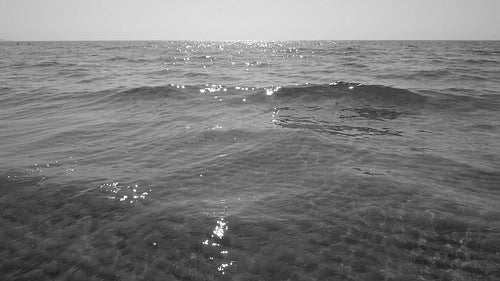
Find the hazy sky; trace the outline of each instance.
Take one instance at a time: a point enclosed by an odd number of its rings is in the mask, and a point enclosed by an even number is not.
[[[247,40],[346,39],[500,39],[500,0],[140,0],[0,0],[0,38],[14,40],[166,40],[181,39],[204,40]]]

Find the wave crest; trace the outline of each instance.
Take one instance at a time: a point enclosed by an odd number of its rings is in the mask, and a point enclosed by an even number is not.
[[[283,87],[275,93],[277,97],[287,99],[299,99],[306,102],[328,99],[347,99],[367,102],[368,103],[380,103],[388,105],[398,105],[421,104],[426,101],[426,97],[409,90],[379,85],[364,85],[356,83],[344,82],[340,81],[326,85],[310,85],[290,87]]]
[[[152,100],[161,98],[182,99],[186,99],[190,97],[189,93],[193,92],[193,86],[176,85],[170,84],[171,85],[157,86],[142,86],[119,91],[115,91],[107,97],[113,100]]]
[[[247,103],[266,103],[271,102],[294,103],[320,103],[324,101],[330,100],[354,104],[358,106],[363,105],[398,106],[418,106],[426,103],[427,97],[409,90],[379,85],[363,85],[358,83],[342,82],[336,82],[331,84],[309,85],[301,85],[293,86],[260,88],[254,87],[226,87],[219,84],[216,88],[191,85],[176,85],[172,84],[157,86],[141,86],[123,90],[114,91],[108,97],[131,100],[148,100],[158,98],[185,99],[195,97],[202,97],[205,95],[217,95],[215,92],[221,91],[219,97],[229,101],[235,99],[237,100],[236,104],[241,104],[242,99]]]

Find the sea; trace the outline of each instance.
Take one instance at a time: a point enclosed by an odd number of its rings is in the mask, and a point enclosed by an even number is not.
[[[409,281],[414,280],[500,280],[500,41],[104,41],[100,42],[0,42],[0,280],[197,280],[234,280],[238,281],[311,280]]]

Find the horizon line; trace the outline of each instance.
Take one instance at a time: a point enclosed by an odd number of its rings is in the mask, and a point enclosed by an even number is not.
[[[74,39],[30,40],[24,39],[20,40],[16,40],[6,39],[0,38],[0,42],[100,42],[110,42],[123,41],[121,42],[130,41],[178,41],[205,42],[246,42],[250,41],[263,42],[276,42],[299,41],[500,41],[500,39]]]

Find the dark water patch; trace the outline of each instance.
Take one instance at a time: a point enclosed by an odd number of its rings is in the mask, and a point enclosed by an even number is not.
[[[200,72],[190,71],[182,74],[182,77],[189,78],[196,78],[207,77],[210,75],[205,72]]]
[[[318,120],[310,117],[298,117],[287,115],[280,115],[273,123],[284,128],[307,130],[311,130],[317,132],[327,134],[353,137],[366,136],[373,136],[377,135],[382,136],[402,136],[403,132],[384,128],[381,129],[364,126],[342,125],[332,124],[331,122]]]
[[[500,124],[475,124],[468,127],[474,130],[479,130],[490,131],[499,130],[500,128]]]
[[[344,66],[356,68],[365,68],[369,67],[368,65],[359,63],[350,62],[348,63],[343,63]]]
[[[457,95],[469,95],[476,96],[482,93],[481,92],[479,89],[475,89],[471,87],[451,87],[443,89],[440,91],[447,92]]]
[[[350,108],[342,109],[343,112],[351,112],[354,114],[340,116],[339,118],[345,118],[349,119],[356,118],[361,118],[365,119],[382,121],[387,120],[392,120],[397,118],[403,115],[407,115],[403,112],[395,111],[390,109],[382,108],[375,108],[364,107],[360,108]]]
[[[33,66],[39,66],[43,67],[48,66],[52,66],[59,65],[60,63],[56,61],[42,61],[38,63]]]
[[[59,74],[64,75],[69,78],[79,78],[83,77],[88,76],[88,73],[84,72],[78,73],[76,73],[72,71],[71,72],[65,71],[60,71]]]
[[[347,99],[357,101],[364,101],[379,102],[389,104],[410,104],[413,102],[417,103],[425,101],[425,97],[407,90],[398,89],[384,86],[367,86],[354,83],[341,82],[337,82],[329,85],[306,85],[290,87],[282,87],[262,89],[249,96],[249,100],[262,101],[266,101],[275,98],[284,101],[292,101],[312,103],[324,100],[334,100]]]
[[[107,51],[112,51],[121,50],[128,47],[124,46],[115,46],[109,47],[99,46],[102,50]]]
[[[142,58],[138,58],[119,56],[113,56],[115,57],[108,58],[107,61],[112,62],[120,62],[137,63],[149,62],[151,61],[150,59]]]
[[[500,63],[498,60],[486,59],[468,59],[463,61],[466,62],[464,63],[470,64],[482,66],[495,66],[499,64]]]
[[[291,97],[301,97],[314,99],[329,98],[344,98],[357,100],[366,102],[375,103],[403,105],[418,105],[423,103],[427,100],[425,97],[411,91],[407,90],[384,86],[372,85],[363,85],[345,82],[337,82],[327,86],[323,85],[291,88],[284,88],[277,92],[278,96]]]
[[[411,147],[407,149],[411,150],[410,151],[421,152],[425,152],[430,149],[427,147]]]
[[[453,94],[443,93],[445,92],[426,91],[429,95],[433,95],[433,100],[429,103],[433,106],[441,109],[445,111],[469,111],[486,110],[497,111],[500,100],[498,99],[498,95],[465,95],[462,93]]]
[[[329,85],[318,85],[291,87],[283,87],[276,92],[276,97],[287,99],[295,99],[307,102],[312,102],[329,99],[346,99],[373,104],[400,105],[420,105],[426,102],[427,98],[412,91],[385,86],[373,85],[363,85],[354,83],[342,82],[337,82]]]
[[[13,60],[9,66],[10,67],[17,69],[22,69],[28,66],[30,66],[31,65],[27,62],[23,60]]]
[[[434,58],[430,60],[430,63],[437,64],[439,64],[446,63],[447,59],[445,58]],[[417,62],[417,60],[414,61]]]
[[[152,62],[156,62],[157,59],[155,58],[151,59],[149,58],[130,58],[129,57],[128,62],[133,63],[141,63]]]
[[[35,67],[62,67],[75,66],[78,64],[58,61],[41,61],[32,65]]]
[[[164,86],[145,86],[116,91],[117,90],[108,90],[102,93],[108,98],[114,100],[143,100],[166,99],[164,98],[173,99],[180,99],[182,100],[194,97],[193,96],[195,92],[199,94],[199,88],[191,86],[166,85]]]
[[[125,61],[129,59],[127,57],[119,56],[114,56],[116,57],[112,57],[106,60],[110,61]]]
[[[366,175],[375,176],[380,176],[384,175],[384,173],[372,172],[374,171],[366,170],[362,169],[362,168],[355,167],[352,169],[357,170],[361,172]]]

